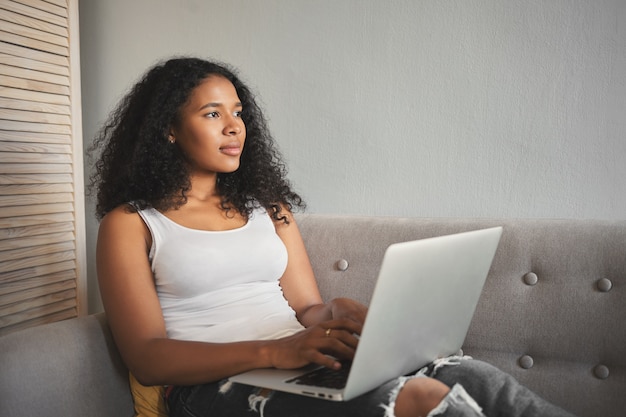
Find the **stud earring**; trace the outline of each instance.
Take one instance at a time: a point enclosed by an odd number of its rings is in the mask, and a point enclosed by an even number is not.
[[[172,144],[176,143],[175,142],[175,139],[171,134],[168,139],[168,141]]]

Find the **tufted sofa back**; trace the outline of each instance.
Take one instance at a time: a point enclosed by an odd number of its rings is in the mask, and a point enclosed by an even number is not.
[[[390,243],[500,225],[504,226],[503,235],[464,346],[465,353],[494,364],[546,398],[582,417],[624,417],[626,408],[626,222],[522,220],[413,219],[317,215],[299,215],[298,220],[323,295],[326,299],[342,296],[352,297],[365,303],[369,301],[384,251]],[[0,337],[0,416],[91,417],[133,415],[126,370],[116,349],[104,315],[99,314],[46,325]]]
[[[313,215],[298,215],[298,222],[311,258],[323,297],[348,296],[367,303],[373,290],[379,266],[386,248],[391,243],[501,225],[505,230],[463,348],[465,353],[493,364],[512,375],[545,398],[582,417],[609,416],[624,416],[626,412],[626,222],[585,221],[581,220],[439,219]]]

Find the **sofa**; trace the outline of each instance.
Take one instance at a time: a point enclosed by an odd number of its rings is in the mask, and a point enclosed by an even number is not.
[[[368,304],[385,248],[391,243],[502,225],[503,235],[463,346],[464,354],[492,363],[512,375],[545,398],[581,417],[621,417],[626,415],[626,221],[530,219],[458,219],[378,217],[300,214],[298,220],[324,299],[348,296]],[[0,338],[0,415],[4,417],[69,417],[130,416],[134,413],[127,372],[113,341],[104,314],[100,313],[11,333]]]

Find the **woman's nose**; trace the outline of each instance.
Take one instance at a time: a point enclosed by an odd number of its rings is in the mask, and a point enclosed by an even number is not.
[[[227,135],[233,135],[241,133],[242,129],[242,121],[233,117],[230,117],[228,123],[225,125],[224,132]]]

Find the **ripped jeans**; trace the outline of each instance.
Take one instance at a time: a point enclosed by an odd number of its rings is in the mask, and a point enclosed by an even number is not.
[[[562,417],[573,417],[573,415],[546,401],[517,382],[513,377],[486,363],[466,357],[450,357],[436,361],[412,375],[393,380],[365,394],[346,402],[335,402],[257,388],[225,381],[188,387],[175,387],[167,399],[170,417],[205,417],[209,416],[230,417],[252,416],[259,417],[379,416],[384,417],[393,417],[397,394],[407,380],[412,378],[430,376],[453,388],[437,407],[430,412],[428,416],[453,417],[539,416]]]

